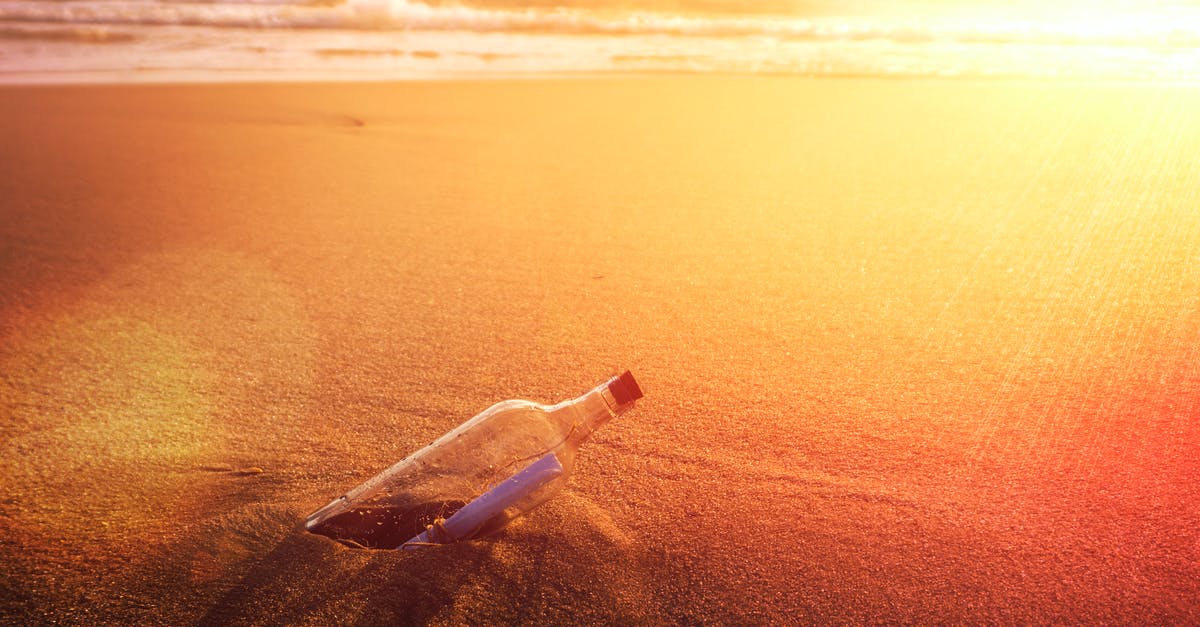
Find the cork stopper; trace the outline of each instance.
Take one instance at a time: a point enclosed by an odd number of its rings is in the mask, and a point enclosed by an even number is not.
[[[626,371],[609,385],[609,390],[619,405],[626,405],[643,397],[643,393],[630,371]]]

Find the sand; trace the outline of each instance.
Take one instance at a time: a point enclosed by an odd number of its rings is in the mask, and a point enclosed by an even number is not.
[[[0,622],[363,624],[428,623],[1200,622],[1200,169],[1200,89],[1166,85],[699,77],[560,81],[302,85],[7,87],[0,97]],[[647,396],[584,447],[568,490],[493,540],[419,552],[357,551],[302,531],[304,515],[500,399],[570,399],[628,367]]]

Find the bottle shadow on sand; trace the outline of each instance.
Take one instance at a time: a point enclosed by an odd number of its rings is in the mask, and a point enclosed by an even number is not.
[[[307,620],[321,622],[387,622],[424,623],[440,613],[455,599],[468,574],[488,559],[487,545],[461,545],[441,554],[408,554],[398,551],[352,549],[330,540],[304,531],[301,516],[290,510],[284,523],[286,532],[260,559],[249,558],[245,574],[213,601],[199,622],[203,625],[221,625],[248,620],[257,623],[292,623]],[[229,530],[231,536],[241,535],[237,530]]]
[[[537,515],[485,540],[414,550],[374,550],[350,548],[328,538],[305,532],[299,508],[257,504],[209,520],[183,541],[152,548],[145,563],[125,586],[127,617],[216,625],[237,622],[276,624],[307,622],[343,624],[403,624],[449,621],[552,622],[587,619],[602,622],[628,622],[659,615],[653,605],[653,582],[636,548],[595,505],[569,492],[539,510]]]

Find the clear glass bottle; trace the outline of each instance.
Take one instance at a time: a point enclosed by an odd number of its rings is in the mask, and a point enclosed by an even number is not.
[[[628,370],[575,399],[550,406],[522,400],[501,401],[307,517],[306,529],[355,546],[378,548],[414,547],[480,538],[493,533],[554,495],[564,486],[573,466],[578,448],[597,428],[632,408],[643,393]]]

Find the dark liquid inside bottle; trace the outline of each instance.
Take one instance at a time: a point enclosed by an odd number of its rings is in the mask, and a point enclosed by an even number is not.
[[[380,506],[355,508],[328,519],[308,530],[314,533],[321,534],[355,547],[383,549],[395,549],[423,531],[437,520],[448,518],[465,505],[464,501],[440,501],[404,507]]]

